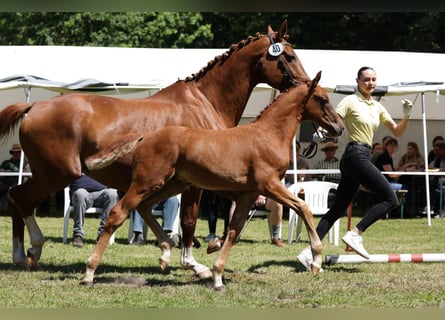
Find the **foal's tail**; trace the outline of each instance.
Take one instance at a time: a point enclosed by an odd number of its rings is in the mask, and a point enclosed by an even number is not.
[[[85,163],[86,167],[90,170],[95,170],[103,168],[108,166],[112,164],[115,160],[132,151],[136,146],[139,141],[143,139],[143,135],[139,134],[128,134],[112,142],[108,145],[103,148],[97,153],[90,156],[85,159]]]
[[[10,137],[15,129],[19,124],[23,116],[32,106],[26,103],[17,103],[8,106],[0,111],[0,140],[6,139]]]

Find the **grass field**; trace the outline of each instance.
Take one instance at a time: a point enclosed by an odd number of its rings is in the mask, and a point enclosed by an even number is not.
[[[161,272],[157,262],[160,252],[153,242],[153,235],[149,233],[150,243],[145,246],[132,246],[127,244],[128,220],[116,235],[116,243],[108,247],[96,273],[96,284],[90,287],[80,286],[79,281],[85,272],[85,264],[95,245],[95,233],[98,223],[97,219],[87,218],[85,226],[87,244],[81,249],[62,244],[63,218],[41,217],[37,218],[46,240],[38,272],[24,272],[11,263],[11,222],[9,217],[0,217],[0,307],[5,308],[183,308],[199,309],[204,308],[437,308],[445,308],[445,263],[336,264],[324,267],[324,272],[315,278],[296,262],[296,256],[307,244],[307,233],[304,234],[303,243],[295,243],[279,249],[269,244],[267,221],[259,218],[254,219],[247,228],[239,244],[233,248],[225,271],[224,281],[227,289],[218,293],[210,288],[210,282],[196,279],[191,271],[183,270],[179,264],[180,250],[175,248],[171,265],[165,273]],[[364,244],[369,253],[445,253],[445,219],[432,219],[432,226],[428,226],[425,218],[406,220],[391,219],[378,221],[364,234]],[[206,255],[206,245],[201,239],[207,235],[207,221],[199,220],[196,234],[203,244],[201,248],[194,250],[195,259],[211,267],[217,254]],[[330,244],[324,239],[324,254],[346,254],[342,243],[337,247]],[[341,219],[341,237],[346,230],[346,218]],[[283,222],[283,238],[287,233],[287,221]],[[221,219],[218,223],[218,231],[224,226]],[[353,218],[353,225],[359,220]],[[26,248],[29,241],[26,236]]]

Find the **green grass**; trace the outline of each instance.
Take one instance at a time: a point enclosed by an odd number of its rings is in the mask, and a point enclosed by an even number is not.
[[[445,264],[440,263],[343,264],[325,265],[324,272],[314,277],[304,270],[296,261],[296,256],[307,244],[306,232],[302,243],[294,243],[283,248],[275,248],[268,240],[268,229],[266,219],[254,219],[245,232],[239,244],[233,248],[224,275],[225,291],[215,293],[209,282],[196,279],[191,271],[182,269],[179,264],[180,249],[175,249],[170,267],[163,274],[158,265],[159,249],[153,245],[153,235],[149,232],[150,244],[143,246],[129,246],[126,241],[128,222],[116,233],[116,243],[108,247],[96,273],[95,286],[87,287],[78,284],[85,271],[85,264],[95,245],[95,233],[98,223],[97,219],[87,218],[85,226],[87,244],[81,249],[62,244],[63,218],[38,217],[38,222],[47,240],[40,262],[40,270],[33,272],[25,272],[13,265],[11,257],[11,222],[9,217],[0,217],[0,307],[5,308],[187,308],[195,309],[208,308],[393,308],[445,308]],[[426,219],[398,220],[380,220],[364,234],[364,244],[369,253],[444,253],[445,219],[432,219],[432,226],[428,226]],[[203,247],[194,250],[194,256],[200,262],[212,267],[216,254],[206,255],[206,244],[202,241]],[[337,247],[330,244],[324,239],[324,254],[345,254],[343,243]],[[207,221],[199,220],[196,234],[201,240],[208,234]],[[346,218],[341,219],[341,237],[346,229]],[[287,239],[287,221],[283,221],[283,237]],[[224,225],[221,219],[218,223],[218,231]],[[29,240],[27,236],[25,242],[27,248]]]

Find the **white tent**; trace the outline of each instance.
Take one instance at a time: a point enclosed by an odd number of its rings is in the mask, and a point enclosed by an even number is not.
[[[226,49],[185,49],[121,48],[46,46],[0,46],[0,86],[1,108],[13,102],[41,100],[64,92],[79,91],[103,94],[116,94],[132,97],[148,96],[177,80],[197,72],[216,56],[226,51]],[[443,133],[441,120],[445,119],[444,103],[440,99],[440,95],[445,95],[445,54],[394,52],[359,51],[305,50],[295,49],[296,53],[302,62],[309,76],[313,76],[322,69],[321,85],[327,90],[334,105],[345,95],[354,90],[357,70],[364,65],[372,66],[377,72],[381,100],[396,120],[401,117],[400,99],[407,97],[415,102],[408,141],[419,137],[423,130],[423,149],[427,155],[427,143],[434,135]],[[259,85],[254,91],[244,113],[242,122],[246,122],[257,115],[275,96],[275,92],[268,85]],[[13,142],[0,146],[0,159],[7,158],[10,144],[19,141],[16,135]],[[429,136],[427,129],[433,128],[433,135]],[[340,137],[339,144],[345,143],[345,137]],[[430,121],[427,127],[426,120]]]

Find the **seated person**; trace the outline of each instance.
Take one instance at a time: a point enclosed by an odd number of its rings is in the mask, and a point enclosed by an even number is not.
[[[425,196],[425,180],[423,176],[408,175],[402,175],[398,180],[404,187],[408,191],[406,195],[406,204],[404,207],[405,210],[403,214],[404,218],[415,218],[420,202],[422,209],[425,203],[425,197],[418,197],[421,193]],[[402,155],[399,161],[397,171],[413,172],[418,171],[424,171],[425,166],[425,162],[424,158],[420,152],[417,143],[409,140],[406,147],[406,153]]]
[[[11,158],[2,162],[0,166],[0,171],[5,172],[19,172],[20,161],[21,153],[21,148],[19,144],[13,144],[9,151]],[[17,185],[18,181],[18,176],[0,176],[0,197],[6,194],[11,187]]]
[[[440,204],[440,193],[441,189],[445,184],[445,180],[444,176],[431,176],[431,192],[432,209],[437,216],[438,217],[445,217],[445,212],[444,203]],[[429,165],[429,169],[438,169],[440,172],[445,171],[445,142],[438,142],[435,154],[435,158]],[[442,204],[442,212],[439,212],[441,207]]]
[[[395,138],[391,137],[385,141],[384,151],[376,157],[374,165],[381,171],[390,172],[395,171],[393,163],[393,156],[398,150],[398,142]],[[388,181],[393,189],[394,190],[400,190],[404,187],[402,184],[397,182],[397,178],[401,175],[397,174],[385,174],[385,176]]]
[[[271,213],[268,217],[270,223],[272,227],[272,244],[278,247],[284,247],[285,245],[281,238],[281,231],[283,211],[283,206],[271,199],[269,199],[261,195],[259,195],[254,205],[255,209],[268,211]]]
[[[171,197],[164,201],[158,203],[151,209],[156,210],[162,210],[163,214],[162,219],[162,228],[171,238],[175,235],[172,234],[174,223],[179,213],[179,201],[176,195]],[[133,224],[133,239],[131,243],[135,245],[144,245],[143,229],[144,223],[145,222],[136,209],[132,214]],[[174,244],[177,246],[179,245],[179,239],[177,239],[177,243]]]
[[[334,143],[329,141],[325,145],[321,150],[325,153],[325,158],[318,161],[314,167],[314,169],[339,169],[339,165],[340,161],[336,156],[336,152],[338,148],[338,145]],[[335,174],[323,174],[317,175],[317,179],[322,181],[326,181],[333,182],[338,184],[340,180],[340,173]]]
[[[103,212],[99,226],[97,240],[102,232],[110,211],[118,201],[118,195],[117,190],[109,188],[84,174],[70,185],[70,197],[73,208],[73,212],[72,216],[74,221],[73,232],[73,246],[81,248],[83,247],[84,233],[83,227],[86,210],[91,207],[99,207],[103,208]]]

